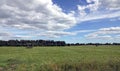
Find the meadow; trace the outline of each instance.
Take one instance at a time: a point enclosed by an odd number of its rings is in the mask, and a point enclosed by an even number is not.
[[[97,46],[99,47],[94,46],[90,46],[86,45],[88,46],[74,46],[50,47],[34,47],[30,49],[28,49],[24,47],[0,47],[0,71],[120,71],[120,46],[111,46],[113,45],[107,46]]]

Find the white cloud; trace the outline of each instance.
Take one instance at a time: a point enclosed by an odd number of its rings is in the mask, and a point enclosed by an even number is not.
[[[120,27],[112,27],[108,28],[103,28],[99,30],[103,31],[120,31]]]
[[[61,36],[71,35],[75,35],[77,34],[73,32],[69,32],[59,31],[47,31],[39,34],[35,34],[36,37],[36,35],[39,36],[43,36],[50,37],[57,38]]]
[[[39,36],[54,37],[67,36],[72,35],[76,35],[79,33],[87,32],[91,32],[94,30],[83,30],[71,32],[67,32],[64,30],[67,30],[71,28],[81,22],[85,21],[89,21],[98,19],[111,18],[120,17],[120,5],[119,7],[120,1],[118,0],[87,0],[88,4],[89,5],[80,6],[82,5],[77,5],[78,9],[78,12],[72,11],[68,13],[64,13],[62,9],[63,8],[61,8],[55,4],[53,4],[52,0],[1,0],[0,5],[0,27],[4,27],[0,29],[0,31],[4,30],[6,28],[14,28],[14,32],[15,30],[19,30],[18,33],[12,32],[9,30],[6,31],[10,33],[10,34],[14,34],[14,37],[8,35],[9,37],[14,38],[31,38],[30,34],[27,33],[25,36],[21,35],[18,35],[19,31],[22,30],[26,30],[32,33],[36,32],[38,33],[34,36]],[[119,32],[113,31],[108,31],[110,32],[105,31],[104,33],[105,35],[105,33],[110,34],[117,33]],[[103,34],[101,31],[104,31],[99,29],[99,32],[93,34],[97,34],[96,36],[99,34]],[[2,34],[0,37],[3,38],[3,33],[0,34]],[[75,16],[76,14],[80,16]],[[105,37],[107,36],[103,36],[101,37]],[[95,36],[96,35],[92,36],[95,37]],[[86,10],[87,8],[87,12]],[[92,33],[91,35],[93,35]],[[104,11],[101,11],[102,10]]]
[[[120,6],[119,3],[120,5],[120,0],[103,0],[105,1],[101,1],[104,8],[105,5],[106,7],[106,9],[111,10],[118,10],[116,9],[120,10]]]
[[[62,9],[56,5],[52,3],[52,0],[3,0],[0,4],[0,18],[1,24],[0,26],[2,26],[2,24],[8,27],[9,25],[9,27],[13,26],[11,27],[16,27],[22,29],[34,28],[43,30],[62,30],[67,29],[75,25],[76,23],[75,17],[73,17],[72,13],[67,14],[63,12],[62,13]]]
[[[89,2],[90,4],[84,6],[83,4],[83,6],[79,5],[76,7],[78,7],[79,15],[81,16],[77,17],[81,19],[81,17],[83,17],[89,14],[88,13],[87,11],[86,13],[86,9],[90,10],[90,13],[98,12],[97,11],[99,7],[99,5],[100,5],[98,0],[87,0],[88,4]],[[95,3],[92,3],[93,2]]]
[[[71,27],[76,25],[77,22],[74,16],[74,11],[71,12],[67,14],[62,11],[62,8],[61,8],[55,4],[53,4],[52,0],[2,0],[0,3],[0,27],[11,28],[15,28],[16,30],[20,29],[21,30],[30,30],[32,33],[39,30],[39,32],[37,32],[44,36],[45,34],[42,32],[47,32],[49,34],[51,30],[52,31],[57,31],[55,32],[57,33],[53,32],[50,33],[54,33],[50,35],[52,36],[54,34],[57,34],[55,35],[54,36],[70,34],[71,33],[64,33],[64,30],[67,29],[71,28]],[[15,35],[19,35],[13,32],[11,33],[13,33],[15,37],[15,38],[19,37],[18,38],[22,36],[15,36]],[[45,37],[49,37],[49,35],[45,35],[47,36]],[[4,38],[3,35],[2,38]]]
[[[100,38],[105,39],[114,39],[118,37],[119,34],[120,36],[120,27],[111,27],[107,28],[102,28],[94,32],[90,33],[86,35],[85,36],[85,37],[93,39],[102,39]]]
[[[64,31],[48,31],[37,34],[35,34],[36,32],[33,33],[33,36],[40,36],[48,37],[52,38],[50,37],[54,38],[58,38],[62,36],[72,36],[76,35],[80,33],[93,32],[95,30],[81,30],[77,31],[74,31],[70,32]]]
[[[15,39],[13,40],[20,39],[29,39],[33,37],[32,35],[24,35],[23,32],[9,32],[6,30],[7,31],[3,30],[0,30],[0,40],[6,40]],[[15,34],[18,33],[20,34]]]
[[[86,1],[90,4],[86,5],[83,6],[79,5],[78,4],[79,15],[77,19],[79,22],[86,21],[97,20],[98,19],[113,18],[120,17],[120,7],[119,3],[120,5],[120,0],[88,0]]]
[[[94,14],[88,15],[82,18],[78,18],[80,22],[84,21],[88,21],[101,19],[106,19],[107,18],[108,19],[113,18],[120,17],[120,11],[117,12],[105,14],[101,14],[93,15]]]
[[[6,36],[11,36],[11,34],[6,32],[5,33],[1,32],[0,33],[0,38],[1,36],[8,37]]]

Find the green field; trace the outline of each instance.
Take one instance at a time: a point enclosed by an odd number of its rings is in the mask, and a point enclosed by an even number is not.
[[[64,47],[35,47],[31,49],[28,49],[24,47],[0,47],[0,71],[120,71],[120,46],[97,46],[99,47],[91,46],[68,46]]]

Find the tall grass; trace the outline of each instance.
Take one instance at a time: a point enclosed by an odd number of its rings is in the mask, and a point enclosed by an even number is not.
[[[69,47],[35,47],[32,49],[27,49],[24,47],[0,47],[0,71],[120,71],[120,46],[97,46],[99,47],[91,46],[73,46]]]

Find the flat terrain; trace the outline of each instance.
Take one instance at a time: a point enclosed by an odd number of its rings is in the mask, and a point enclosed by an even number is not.
[[[30,49],[23,47],[0,47],[0,71],[120,71],[120,46],[97,46],[99,47],[93,46],[67,46],[63,47],[35,47],[31,49]]]

